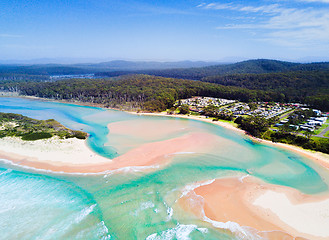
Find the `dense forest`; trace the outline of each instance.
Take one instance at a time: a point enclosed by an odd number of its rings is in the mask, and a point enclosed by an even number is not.
[[[103,104],[112,107],[118,106],[130,108],[139,108],[143,110],[161,110],[172,101],[185,96],[189,97],[193,95],[212,96],[234,99],[246,102],[255,101],[300,102],[325,111],[329,111],[329,63],[316,63],[306,64],[261,59],[245,61],[233,64],[224,64],[204,67],[165,69],[160,70],[152,69],[129,71],[124,69],[137,69],[143,67],[170,66],[170,63],[113,61],[108,63],[92,64],[60,65],[49,64],[45,65],[17,66],[0,66],[0,89],[8,91],[18,91],[22,94],[57,99],[70,99]],[[99,77],[117,77],[110,79],[91,79],[86,80],[68,79],[55,83],[42,83],[60,80],[51,78],[50,74],[82,74],[84,73],[94,73]],[[204,64],[204,62],[180,62],[177,66]],[[101,69],[111,69],[111,71],[100,73]],[[200,80],[194,82],[181,79]],[[214,83],[212,84],[200,83],[199,81]],[[112,71],[114,69],[123,69],[119,71]],[[137,73],[125,76],[129,73]],[[152,75],[157,77],[145,76]]]
[[[296,72],[277,73],[255,74],[240,74],[221,76],[214,76],[203,78],[203,81],[215,83],[227,86],[234,86],[256,90],[272,91],[274,92],[281,93],[285,102],[302,102],[323,110],[329,110],[329,71],[300,71]]]
[[[226,86],[232,86],[254,90],[260,90],[274,92],[281,95],[279,101],[290,102],[300,102],[305,103],[322,110],[329,110],[329,63],[319,63],[303,64],[286,62],[271,60],[251,60],[234,64],[212,66],[200,68],[176,69],[158,70],[138,71],[134,73],[145,73],[157,76],[176,78],[191,79],[214,83]],[[113,77],[129,73],[126,71],[119,71],[115,72],[99,73],[95,75]],[[272,100],[277,102],[277,98]]]
[[[128,109],[138,109],[150,111],[162,111],[171,107],[176,100],[196,96],[203,96],[218,97],[230,99],[235,99],[246,102],[253,101],[282,101],[282,95],[277,93],[259,90],[250,90],[237,87],[229,87],[216,84],[197,81],[158,77],[145,75],[131,75],[127,76],[122,76],[119,80],[99,79],[75,79],[63,80],[52,82],[17,82],[0,84],[0,90],[5,91],[15,89],[22,95],[34,96],[59,100],[63,99],[65,100],[87,102],[98,104],[109,107]]]

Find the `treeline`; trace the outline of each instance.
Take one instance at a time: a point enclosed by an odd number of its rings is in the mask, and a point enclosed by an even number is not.
[[[0,81],[3,82],[21,81],[46,81],[50,79],[50,77],[49,76],[41,75],[36,75],[20,74],[4,73],[0,73]]]
[[[281,94],[267,91],[251,90],[235,87],[228,87],[216,84],[197,81],[158,77],[145,75],[130,75],[121,77],[119,80],[99,79],[72,79],[53,82],[28,82],[0,84],[0,90],[5,91],[14,88],[22,95],[26,95],[59,100],[63,99],[65,100],[87,102],[98,104],[109,107],[150,111],[163,111],[173,106],[174,102],[179,99],[195,96],[206,96],[240,100],[245,102],[254,101],[283,101]]]
[[[44,64],[42,65],[27,65],[29,66],[21,65],[0,65],[0,74],[23,75],[41,75],[45,76],[54,75],[63,75],[84,74],[91,73],[92,71],[91,69],[80,67],[73,66],[69,65],[51,64]]]
[[[323,110],[329,110],[329,71],[308,71],[304,72],[298,71],[300,72],[275,73],[257,74],[240,74],[221,76],[214,76],[203,78],[202,81],[210,82],[220,84],[226,86],[234,86],[256,90],[272,91],[274,92],[281,93],[285,102],[302,102]]]

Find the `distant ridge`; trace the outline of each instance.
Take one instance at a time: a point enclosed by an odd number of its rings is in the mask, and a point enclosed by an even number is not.
[[[274,73],[296,71],[329,71],[329,62],[311,63],[306,63],[306,64],[264,59],[258,59],[254,60],[249,60],[231,64],[218,64],[210,66],[201,67],[185,68],[167,69],[159,70],[161,69],[147,71],[147,70],[138,71],[130,72],[116,72],[100,73],[97,75],[104,76],[115,76],[127,74],[132,73],[141,73],[165,77],[170,77],[187,79],[200,80],[206,77],[221,75],[240,74],[253,74]]]
[[[239,74],[254,74],[273,73],[297,71],[329,71],[329,62],[307,63],[296,63],[283,61],[264,59],[258,59],[254,60],[250,60],[229,64],[221,64],[214,62],[192,61],[167,62],[145,61],[130,61],[118,60],[106,62],[96,63],[66,64],[35,64],[31,65],[13,64],[4,64],[0,65],[0,74],[16,74],[39,75],[65,75],[88,74],[95,74],[100,77],[110,77],[131,74],[146,74],[167,77],[200,80],[206,77],[222,75]]]
[[[158,70],[167,69],[184,68],[203,67],[218,64],[214,62],[192,61],[167,62],[145,61],[132,61],[116,60],[114,61],[95,63],[67,64],[55,64],[51,63],[47,64],[0,64],[0,73],[26,74],[31,75],[57,75],[82,74],[103,72],[110,71],[108,72],[119,71],[131,71],[152,70],[156,69]]]

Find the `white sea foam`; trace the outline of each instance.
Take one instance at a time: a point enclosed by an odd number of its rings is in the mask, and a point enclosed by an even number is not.
[[[248,174],[246,175],[244,175],[239,178],[239,180],[242,184],[243,182],[243,180],[251,175]]]
[[[106,178],[114,174],[121,173],[129,173],[142,172],[148,170],[157,169],[161,167],[158,165],[153,165],[151,166],[133,166],[125,167],[114,170],[107,170],[107,171],[103,173],[105,173],[104,178]]]
[[[167,211],[168,216],[166,220],[167,221],[171,220],[171,219],[173,215],[173,208],[169,207],[168,206]]]
[[[102,240],[107,240],[111,239],[111,237],[109,233],[108,235],[109,231],[104,222],[105,221],[101,221],[98,225],[99,225],[101,231],[100,231],[99,235],[103,236],[101,239]],[[103,235],[107,235],[105,236]]]
[[[140,212],[150,208],[154,208],[155,206],[153,202],[152,201],[149,201],[141,203],[140,207],[132,213],[132,215],[137,216]]]
[[[167,209],[167,215],[166,222],[170,221],[173,215],[173,208],[172,208],[169,206],[168,205],[166,202],[163,202],[163,203]]]
[[[12,169],[7,169],[7,170],[0,173],[0,177],[2,175],[4,175],[8,173],[12,172]]]
[[[225,229],[231,231],[234,235],[240,239],[251,240],[259,240],[264,239],[260,237],[255,233],[254,233],[248,230],[253,228],[244,226],[244,227],[239,225],[238,223],[230,221],[226,222],[221,222],[213,220],[209,218],[205,215],[204,208],[204,198],[201,196],[194,193],[200,203],[201,209],[202,218],[204,221],[209,223],[216,228]]]
[[[206,232],[207,234],[208,230],[207,228],[198,228],[197,225],[190,225],[176,224],[178,225],[174,228],[166,230],[160,233],[155,233],[150,235],[145,239],[148,240],[171,240],[175,239],[180,240],[187,240],[191,239],[189,235],[194,231],[198,231],[205,234]]]
[[[242,239],[253,240],[261,240],[262,238],[254,234],[247,229],[247,227],[243,227],[238,224],[239,223],[229,221],[227,222],[220,222],[212,220],[205,216],[204,216],[203,220],[211,224],[216,228],[225,229],[229,230],[230,231],[235,234],[238,238]]]
[[[197,188],[203,186],[211,184],[216,180],[214,179],[211,180],[199,183],[189,184],[191,185],[186,185],[182,191],[182,195],[179,197],[181,198],[185,196],[189,193],[193,191]]]
[[[96,205],[97,204],[94,204],[90,206],[85,208],[86,209],[81,210],[79,215],[76,217],[75,222],[75,223],[79,223],[89,215],[94,209]]]
[[[40,169],[28,166],[20,165],[19,163],[15,163],[9,160],[5,159],[0,159],[0,161],[8,165],[18,167],[24,169],[31,170],[37,172],[53,174],[57,174],[64,175],[62,174],[69,175],[81,175],[85,176],[94,175],[104,175],[104,178],[117,173],[128,173],[141,172],[152,169],[157,169],[161,167],[159,165],[145,166],[137,166],[125,167],[114,170],[107,170],[102,172],[92,173],[69,173],[62,171],[55,171],[43,169]]]
[[[194,154],[197,152],[175,152],[177,153],[173,153],[170,155],[175,155],[188,154]]]

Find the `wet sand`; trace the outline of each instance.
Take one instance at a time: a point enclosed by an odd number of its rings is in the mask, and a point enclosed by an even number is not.
[[[191,133],[172,139],[144,144],[127,152],[120,156],[111,160],[97,155],[90,150],[83,141],[74,139],[72,143],[65,140],[54,141],[40,140],[32,142],[26,142],[17,138],[13,139],[3,139],[0,143],[0,159],[5,159],[20,165],[30,167],[58,172],[75,173],[96,173],[128,167],[133,167],[163,165],[167,163],[174,154],[187,152],[204,151],[209,147],[209,143],[215,138],[215,135],[204,133]],[[35,148],[31,148],[31,144],[35,144]]]
[[[222,223],[233,222],[238,224],[241,228],[239,232],[241,238],[241,232],[246,231],[246,235],[253,234],[264,237],[267,239],[316,239],[323,240],[329,238],[329,229],[327,225],[329,221],[329,195],[306,195],[292,188],[282,186],[267,184],[258,179],[249,176],[244,178],[228,178],[218,179],[209,184],[198,187],[191,191],[181,198],[179,202],[182,207],[193,213],[201,219],[218,226]]]
[[[327,154],[310,150],[304,149],[300,147],[292,145],[282,143],[278,143],[248,136],[254,141],[260,143],[271,145],[277,147],[286,149],[294,152],[304,156],[307,158],[311,159],[322,166],[328,169],[329,169],[329,154]],[[246,135],[245,131],[236,127],[235,125],[228,122],[218,121],[214,121],[213,122],[211,118],[207,118],[204,116],[180,115],[179,114],[169,115],[166,112],[158,113],[144,113],[128,112],[132,114],[146,115],[153,116],[151,115],[157,116],[176,117],[180,118],[197,120],[206,122],[214,124],[234,131],[244,135]]]

